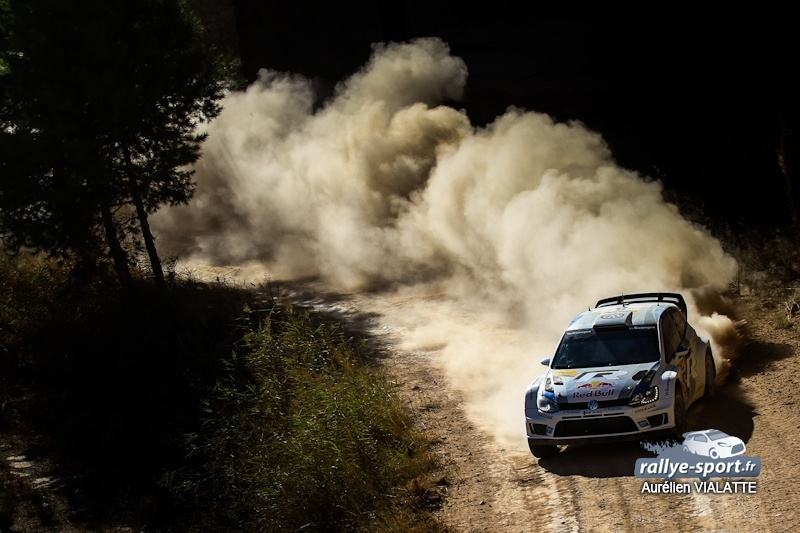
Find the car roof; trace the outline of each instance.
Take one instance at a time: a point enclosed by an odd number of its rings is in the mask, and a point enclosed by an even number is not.
[[[585,311],[574,317],[567,328],[567,331],[591,329],[595,327],[610,326],[656,326],[663,313],[671,308],[679,309],[675,304],[667,302],[642,302],[616,305],[606,305]]]

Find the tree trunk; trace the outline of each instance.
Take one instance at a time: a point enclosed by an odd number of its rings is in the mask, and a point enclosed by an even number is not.
[[[155,282],[158,287],[164,287],[165,283],[163,271],[160,259],[157,252],[154,238],[150,229],[148,217],[139,189],[129,151],[125,146],[124,151],[125,162],[128,174],[128,181],[130,193],[135,207],[145,245],[148,255]]]
[[[124,288],[129,288],[132,284],[132,278],[129,267],[127,255],[121,245],[117,233],[116,227],[110,210],[108,206],[104,205],[101,210],[101,216],[106,238],[120,285]]]

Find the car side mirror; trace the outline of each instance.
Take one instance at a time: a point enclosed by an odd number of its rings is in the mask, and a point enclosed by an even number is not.
[[[541,364],[549,367],[551,360],[551,358],[550,357],[546,357],[541,360]]]

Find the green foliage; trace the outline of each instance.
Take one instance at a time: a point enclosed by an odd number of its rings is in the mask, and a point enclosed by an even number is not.
[[[50,299],[59,293],[58,289],[68,277],[68,272],[63,263],[43,260],[35,257],[26,257],[12,258],[0,252],[0,364],[0,370],[8,370],[16,365],[27,366],[30,362],[31,352],[26,342],[37,337],[39,328],[44,326],[41,320],[51,318],[53,307],[58,305],[59,299],[54,302]]]
[[[213,523],[215,527],[254,530],[285,530],[305,526],[314,530],[343,529],[379,524],[388,511],[386,494],[431,468],[423,437],[414,431],[399,401],[390,394],[380,376],[366,369],[353,343],[334,326],[314,324],[306,315],[275,311],[261,329],[246,336],[231,362],[227,376],[219,383],[213,399],[208,403],[203,432],[192,435],[188,444],[197,466],[177,472],[166,480],[175,492],[208,501],[213,512],[203,523]],[[406,529],[411,522],[405,520],[401,526]]]
[[[382,376],[363,358],[369,351],[333,326],[274,305],[268,297],[230,285],[178,280],[162,292],[143,282],[128,294],[112,281],[111,272],[99,272],[89,284],[75,277],[72,263],[40,257],[0,255],[0,426],[43,435],[40,447],[52,450],[75,506],[83,511],[74,520],[110,525],[115,519],[139,529],[200,530],[272,530],[313,524],[307,530],[363,528],[399,531],[437,529],[427,517],[431,461],[424,438],[413,429],[400,403],[389,392]]]
[[[18,432],[42,435],[41,447],[51,450],[62,470],[59,474],[69,485],[66,491],[77,496],[74,505],[84,513],[75,520],[118,520],[148,523],[169,523],[172,501],[156,484],[164,471],[180,467],[184,459],[183,436],[199,429],[200,405],[212,389],[237,338],[243,334],[238,321],[251,294],[234,286],[176,280],[165,292],[143,282],[127,294],[113,280],[112,273],[101,271],[89,283],[75,277],[72,263],[39,257],[0,255],[0,425]]]
[[[102,250],[99,212],[132,202],[134,186],[150,213],[164,203],[185,203],[192,195],[192,173],[186,167],[197,159],[203,135],[197,133],[197,125],[219,113],[218,102],[232,77],[233,65],[205,43],[200,23],[182,0],[69,0],[57,2],[46,0],[20,0],[0,5],[0,46],[7,73],[0,77],[0,234],[11,248],[28,246],[66,257],[70,251]]]

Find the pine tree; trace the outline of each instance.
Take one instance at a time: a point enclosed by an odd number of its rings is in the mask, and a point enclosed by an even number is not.
[[[120,241],[133,228],[138,228],[148,254],[155,282],[162,286],[164,278],[148,216],[162,205],[188,202],[193,192],[191,164],[197,159],[204,136],[196,132],[199,124],[219,113],[219,100],[230,83],[233,67],[204,42],[202,26],[183,1],[175,0],[70,0],[55,2],[44,0],[13,0],[0,9],[4,68],[0,77],[0,233],[10,248],[25,246],[60,255],[89,255],[103,243],[123,285],[130,281],[127,255]],[[138,225],[120,223],[119,209],[131,205]]]

